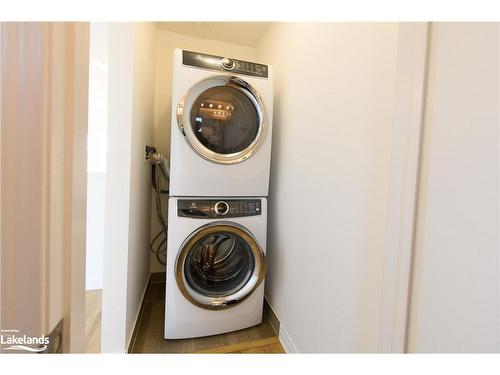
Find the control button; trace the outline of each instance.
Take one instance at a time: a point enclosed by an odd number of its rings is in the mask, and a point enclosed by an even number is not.
[[[229,211],[229,204],[223,201],[220,201],[215,204],[215,210],[216,214],[221,215],[226,215]]]
[[[223,58],[221,61],[221,66],[226,70],[232,70],[235,68],[235,64],[234,60],[227,58]]]

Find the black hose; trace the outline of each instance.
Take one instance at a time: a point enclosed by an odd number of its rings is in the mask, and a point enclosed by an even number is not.
[[[161,189],[161,173],[158,172],[158,165],[153,163],[152,168],[152,183],[155,193],[155,201],[157,216],[161,229],[154,237],[150,244],[150,250],[155,254],[157,259],[162,265],[166,265],[167,247],[167,232],[168,227],[163,215],[162,209],[161,194],[168,194],[169,190]]]

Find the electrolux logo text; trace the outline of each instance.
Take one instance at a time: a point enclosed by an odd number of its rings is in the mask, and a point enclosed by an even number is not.
[[[16,329],[0,329],[0,339],[1,351],[23,351],[35,353],[39,353],[46,350],[50,341],[50,338],[45,336],[46,335],[32,337],[24,334],[20,334],[20,331]]]

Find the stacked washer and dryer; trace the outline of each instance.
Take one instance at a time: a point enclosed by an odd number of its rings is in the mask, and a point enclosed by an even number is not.
[[[266,264],[267,201],[269,183],[273,97],[272,71],[270,66],[251,62],[183,50],[174,50],[173,77],[170,182],[166,279],[165,338],[174,339],[205,336],[237,330],[259,324],[262,318]]]

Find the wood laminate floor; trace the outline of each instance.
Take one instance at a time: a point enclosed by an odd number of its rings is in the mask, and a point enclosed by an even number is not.
[[[192,339],[165,340],[163,336],[165,300],[165,282],[151,282],[148,287],[129,351],[131,353],[285,353],[274,330],[265,313],[263,323],[254,327],[224,334]]]
[[[101,327],[102,293],[102,289],[95,290],[90,290],[86,291],[85,312],[85,353],[101,353],[101,348],[100,344],[101,338]]]

